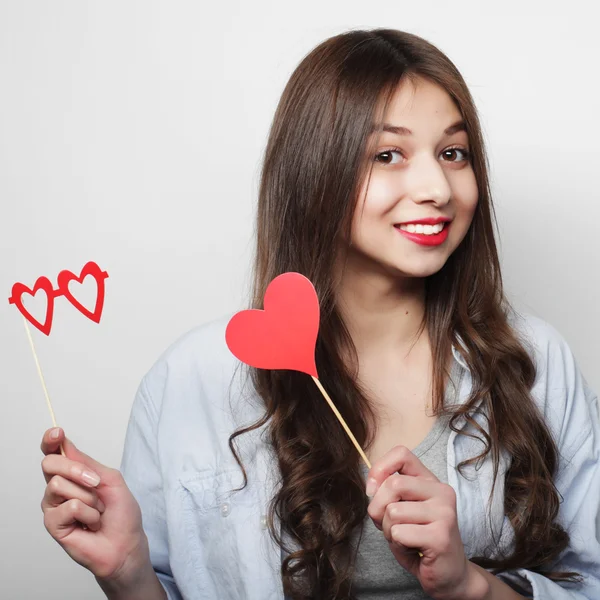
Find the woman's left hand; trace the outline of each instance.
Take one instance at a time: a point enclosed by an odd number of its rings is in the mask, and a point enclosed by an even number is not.
[[[418,579],[424,591],[435,599],[446,600],[475,598],[480,597],[479,590],[485,589],[485,580],[466,556],[458,527],[456,509],[456,496],[452,487],[439,481],[410,450],[403,446],[396,446],[373,464],[368,474],[367,491],[372,498],[368,508],[368,513],[377,528],[382,531],[398,563]],[[421,558],[417,551],[423,553]]]

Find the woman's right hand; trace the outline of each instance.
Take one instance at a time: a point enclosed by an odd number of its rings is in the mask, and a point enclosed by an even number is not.
[[[60,428],[58,438],[51,438],[52,429],[45,431],[40,448],[45,456],[42,462],[42,468],[47,484],[41,505],[44,516],[44,525],[50,534],[76,562],[88,569],[99,579],[126,587],[135,581],[139,573],[147,569],[150,562],[147,538],[143,530],[140,507],[128,488],[119,470],[106,467],[78,450]],[[66,456],[61,456],[60,449],[61,442]],[[94,474],[100,478],[97,484],[93,479]]]

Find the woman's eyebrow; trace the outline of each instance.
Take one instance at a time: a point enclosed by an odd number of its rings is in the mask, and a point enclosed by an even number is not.
[[[384,124],[373,125],[372,132],[381,131],[389,132],[398,135],[405,135],[407,136],[412,135],[412,131],[406,127],[400,126],[396,126],[385,123]],[[444,135],[449,136],[460,131],[466,131],[466,125],[464,121],[460,120],[451,125],[444,130]]]

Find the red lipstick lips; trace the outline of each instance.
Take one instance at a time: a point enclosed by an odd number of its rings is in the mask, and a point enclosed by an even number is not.
[[[450,225],[451,219],[446,217],[439,217],[435,218],[428,218],[410,221],[394,225],[398,232],[408,239],[418,244],[425,246],[437,246],[441,244],[447,239]],[[418,224],[425,225],[435,225],[439,223],[445,223],[444,227],[439,233],[435,234],[412,233],[400,228],[400,225]]]

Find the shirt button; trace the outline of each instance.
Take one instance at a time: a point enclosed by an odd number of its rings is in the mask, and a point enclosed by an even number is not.
[[[223,517],[227,517],[230,513],[231,512],[231,508],[229,503],[226,502],[222,504],[220,508],[221,514]]]
[[[268,526],[267,517],[264,515],[262,515],[260,520],[261,528],[264,530],[268,528]]]

